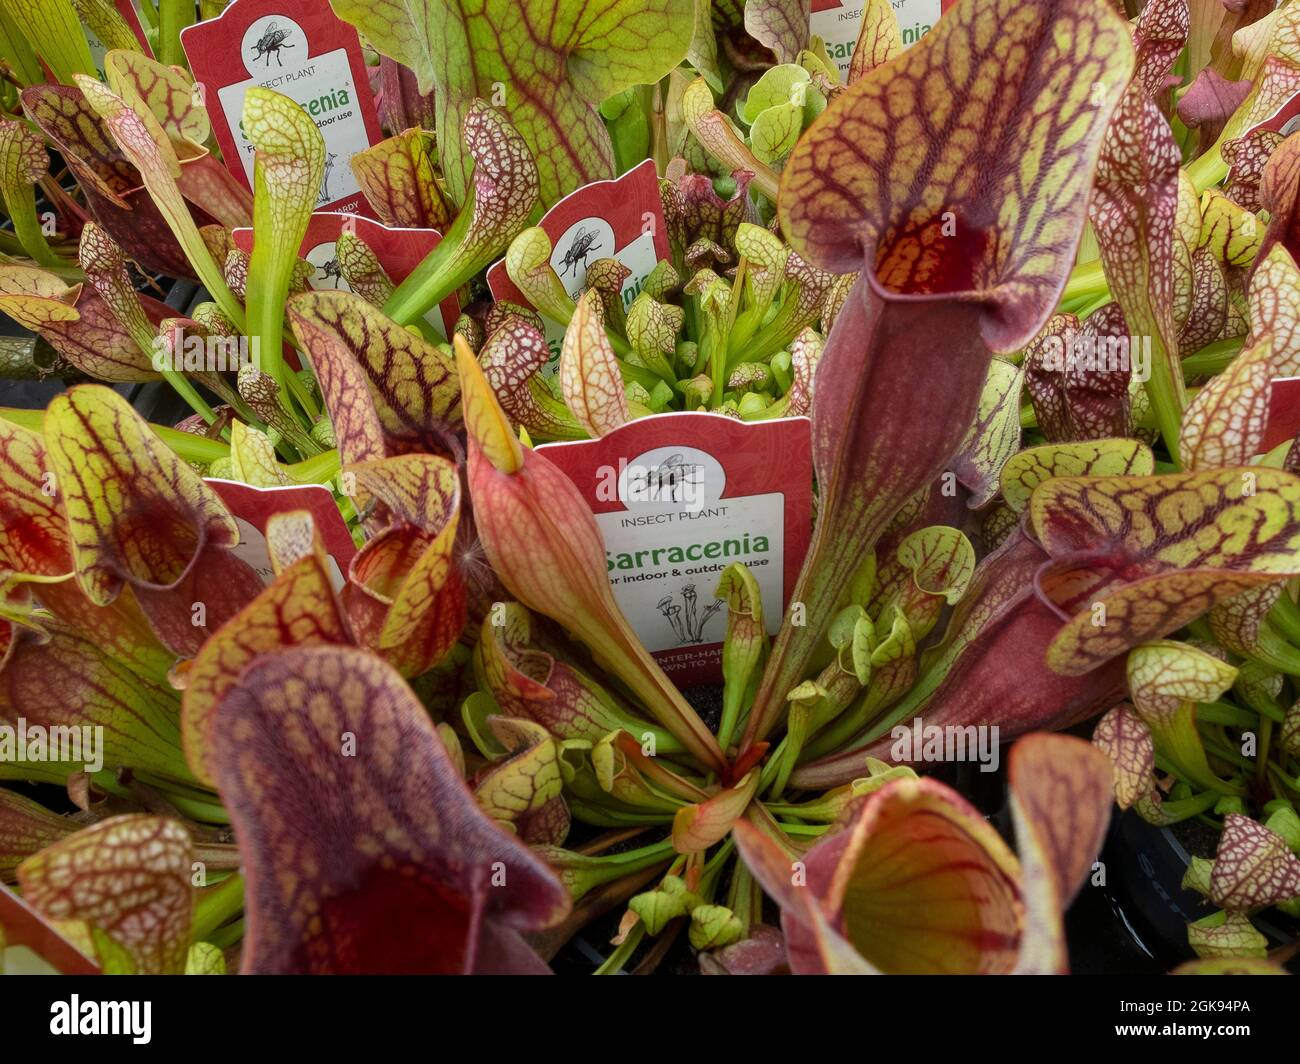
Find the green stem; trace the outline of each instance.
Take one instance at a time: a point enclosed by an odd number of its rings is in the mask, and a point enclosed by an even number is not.
[[[1244,345],[1244,336],[1230,339],[1215,341],[1209,344],[1183,359],[1181,363],[1184,380],[1193,380],[1200,377],[1212,376],[1224,371],[1234,360]]]
[[[30,187],[26,186],[17,194],[4,199],[13,223],[14,232],[26,254],[39,264],[48,267],[66,267],[74,265],[56,255],[50,247],[36,213],[35,199]]]
[[[618,974],[640,944],[646,933],[646,928],[644,922],[638,922],[629,931],[624,940],[592,974],[600,976]]]
[[[221,882],[200,892],[195,903],[191,931],[191,942],[208,941],[209,936],[229,920],[243,912],[245,904],[244,877],[236,871]]]
[[[185,59],[180,44],[180,31],[194,22],[196,11],[194,0],[160,0],[159,7],[158,34],[158,61],[169,66],[186,66]]]
[[[1183,408],[1185,397],[1180,369],[1177,376],[1159,337],[1152,337],[1151,375],[1144,384],[1158,428],[1173,462],[1179,463],[1179,446]]]
[[[1196,719],[1200,722],[1244,728],[1255,728],[1259,722],[1259,715],[1247,709],[1224,702],[1199,703],[1196,710]]]
[[[1199,194],[1212,186],[1217,185],[1226,178],[1229,168],[1222,156],[1221,149],[1223,142],[1222,135],[1218,142],[1185,168],[1185,172]]]
[[[457,259],[470,225],[473,206],[466,204],[438,245],[397,287],[382,308],[385,314],[401,325],[407,325],[421,317],[472,277],[477,270],[457,269]]]
[[[244,918],[239,918],[219,928],[208,936],[206,941],[224,951],[242,940],[244,936]]]
[[[339,452],[334,448],[287,467],[286,472],[296,483],[309,484],[314,483],[325,484],[337,476],[341,468]]]
[[[1108,291],[1108,286],[1100,259],[1075,267],[1071,273],[1062,294],[1060,302],[1064,304],[1083,299],[1092,300]]]

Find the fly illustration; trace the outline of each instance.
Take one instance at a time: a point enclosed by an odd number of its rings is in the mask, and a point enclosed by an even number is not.
[[[587,232],[584,227],[580,226],[562,260],[562,275],[573,269],[576,277],[576,270],[579,263],[585,269],[587,265],[587,256],[601,248],[596,242],[596,234]]]
[[[333,278],[333,288],[338,289],[338,281],[341,277],[341,273],[338,262],[337,257],[330,259],[322,264],[318,269],[322,283]]]
[[[631,475],[637,482],[628,484],[637,494],[646,496],[655,501],[677,502],[686,501],[687,489],[700,487],[698,478],[703,468],[697,464],[688,463],[681,454],[672,454],[657,466],[646,470],[635,470]]]
[[[269,67],[270,58],[274,55],[277,60],[277,64],[282,67],[282,60],[280,54],[281,49],[295,46],[286,42],[292,31],[278,29],[276,21],[272,20],[268,25],[263,35],[254,45],[254,62],[265,55],[265,66]]]

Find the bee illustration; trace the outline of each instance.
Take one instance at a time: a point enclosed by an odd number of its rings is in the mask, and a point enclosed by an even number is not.
[[[334,278],[333,288],[338,289],[338,281],[341,277],[341,273],[337,257],[330,259],[322,264],[318,269],[321,276],[322,283]]]
[[[269,67],[270,58],[274,55],[277,60],[277,64],[282,67],[282,60],[280,54],[281,49],[295,46],[286,42],[292,31],[277,29],[277,22],[273,20],[268,25],[263,35],[254,45],[254,61],[259,58],[266,57],[265,66]]]
[[[584,227],[579,227],[571,243],[562,260],[562,275],[567,273],[572,267],[576,275],[576,269],[580,263],[585,270],[587,264],[587,256],[601,247],[596,243],[596,234],[587,232]]]

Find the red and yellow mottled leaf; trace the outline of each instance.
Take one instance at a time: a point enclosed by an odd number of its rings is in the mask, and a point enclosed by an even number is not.
[[[422,5],[331,0],[336,14],[356,27],[378,51],[415,70],[421,94],[433,91],[443,174],[454,201],[464,202],[471,172],[464,146],[456,136],[469,104],[476,98],[498,98],[497,85],[507,85],[502,105],[538,162],[543,202],[549,205],[585,183],[614,176],[612,145],[595,105],[635,84],[654,84],[685,58],[693,36],[692,0],[660,0],[653,4],[615,0],[596,9],[566,0],[490,0],[470,3],[447,0]]]
[[[67,516],[79,580],[94,603],[109,604],[127,582],[140,589],[166,589],[178,585],[205,547],[228,548],[238,544],[239,534],[233,518],[196,472],[167,448],[123,398],[107,388],[84,384],[52,399],[45,416],[44,427],[50,462]]]
[[[359,186],[383,223],[392,227],[433,228],[444,232],[452,219],[435,182],[432,135],[421,128],[407,129],[352,156],[351,165]]]
[[[1024,449],[1008,460],[1003,467],[1001,477],[1001,492],[1008,505],[1017,513],[1023,512],[1038,484],[1053,477],[1064,476],[1145,476],[1154,472],[1154,457],[1149,447],[1135,439],[1106,439],[1091,441],[1043,445]]]
[[[1300,896],[1300,860],[1290,850],[1285,840],[1270,829],[1246,816],[1234,813],[1225,816],[1210,880],[1210,900],[1223,909],[1240,912],[1251,911]]]
[[[1192,253],[1190,260],[1191,266],[1190,297],[1179,333],[1180,352],[1185,355],[1193,353],[1209,343],[1224,336],[1230,324],[1231,304],[1231,293],[1223,266],[1209,248],[1203,247]]]
[[[1135,87],[1126,92],[1103,142],[1095,189],[1089,212],[1099,243],[1105,275],[1131,333],[1152,341],[1150,394],[1168,394],[1178,410],[1184,405],[1182,375],[1178,363],[1180,351],[1174,317],[1175,224],[1178,208],[1181,153],[1165,117],[1150,97]],[[1170,447],[1177,443],[1174,425],[1161,425]]]
[[[439,662],[456,642],[465,623],[465,588],[454,562],[453,550],[459,521],[460,477],[454,464],[437,456],[409,454],[349,466],[364,491],[382,504],[393,519],[386,529],[366,544],[352,561],[344,601],[360,641],[376,650],[405,675],[417,676]]]
[[[867,0],[863,7],[861,23],[847,78],[849,84],[853,84],[869,71],[897,57],[904,49],[897,17],[889,0]]]
[[[381,307],[393,293],[395,286],[375,253],[357,234],[343,230],[335,242],[335,255],[341,277],[351,289],[376,307]]]
[[[559,761],[559,746],[544,727],[531,721],[494,716],[488,719],[496,739],[508,750],[505,758],[490,765],[474,782],[475,799],[488,817],[513,827],[525,842],[552,845],[562,844],[568,832],[569,822],[561,794],[563,782]],[[563,813],[558,817],[551,815],[557,810]]]
[[[181,729],[186,760],[196,777],[210,784],[214,777],[209,733],[217,704],[226,691],[235,684],[245,667],[262,654],[294,646],[352,643],[351,636],[336,604],[327,571],[319,558],[310,554],[289,564],[257,597],[206,641],[186,671],[181,710]]]
[[[152,367],[149,357],[94,288],[80,284],[69,287],[52,274],[32,267],[0,265],[0,310],[23,326],[39,333],[66,359],[84,372],[101,380],[131,382],[157,379],[160,373]]]
[[[1251,211],[1234,202],[1219,190],[1211,188],[1203,194],[1201,203],[1202,227],[1199,246],[1209,248],[1219,260],[1230,266],[1246,267],[1253,262],[1262,245],[1263,234],[1262,225]]]
[[[1069,968],[1062,917],[1091,869],[1104,841],[1112,803],[1112,775],[1108,758],[1082,740],[1068,736],[1041,733],[1027,736],[1012,747],[1009,764],[1010,804],[1022,870],[1021,888],[1025,909],[1025,927],[1015,971],[1022,974],[1061,974]]]
[[[1191,17],[1187,0],[1151,0],[1143,8],[1133,27],[1136,61],[1134,81],[1150,99],[1158,99],[1169,86],[1167,82],[1174,64],[1187,42],[1190,30]]]
[[[176,821],[142,813],[111,818],[66,838],[24,862],[17,871],[26,900],[49,919],[82,921],[110,936],[130,957],[137,972],[157,974],[178,974],[184,971],[193,906],[191,879],[192,845],[187,831]]]
[[[136,51],[120,49],[111,51],[103,58],[106,79],[113,90],[125,99],[133,95],[150,110],[168,136],[180,146],[189,145],[200,147],[209,139],[211,128],[206,109],[202,106],[192,78],[182,68],[164,65]]]
[[[1184,413],[1178,452],[1183,465],[1188,471],[1247,465],[1261,449],[1268,423],[1273,371],[1273,342],[1270,334],[1257,332],[1230,365],[1203,387]]]
[[[1107,119],[1133,63],[1124,27],[1105,3],[965,0],[946,14],[933,31],[891,64],[871,72],[832,103],[805,136],[783,174],[782,224],[795,249],[823,268],[842,273],[874,260],[877,284],[896,293],[932,294],[979,290],[989,306],[982,327],[994,349],[1015,348],[1038,329],[1064,281],[1080,225],[1080,212]],[[994,227],[963,216],[992,197],[1003,205]],[[1047,90],[1059,101],[1050,117],[1034,105]],[[950,135],[990,118],[978,138]],[[959,49],[968,49],[968,61],[955,70],[945,60]],[[942,152],[913,150],[925,144],[942,144]],[[945,238],[944,225],[955,223],[956,239]],[[942,83],[946,91],[932,96],[930,87]]]
[[[48,810],[40,804],[10,790],[0,788],[0,882],[11,883],[16,882],[15,871],[24,860],[76,830],[76,824]]]
[[[970,493],[967,504],[971,509],[979,509],[989,502],[997,492],[1001,470],[1006,461],[1018,450],[1020,443],[1020,398],[1023,370],[1001,359],[993,359],[974,423],[952,464],[952,471]]]
[[[1251,334],[1272,338],[1272,364],[1275,376],[1284,377],[1300,375],[1300,273],[1291,254],[1285,247],[1275,245],[1255,263],[1249,291]]]
[[[1226,793],[1236,793],[1241,789],[1222,782],[1210,766],[1196,724],[1196,703],[1215,701],[1230,687],[1237,676],[1237,670],[1215,656],[1190,645],[1169,641],[1142,644],[1131,651],[1127,663],[1128,683],[1134,709],[1151,733],[1158,751],[1177,768],[1182,777],[1203,787]]]
[[[492,609],[483,621],[474,659],[476,677],[506,715],[536,722],[561,739],[584,739],[595,744],[610,732],[624,727],[637,736],[640,732],[626,714],[618,712],[612,696],[579,669],[557,658],[534,641],[530,613],[517,603],[502,603]]]
[[[523,315],[512,314],[505,317],[487,337],[478,354],[483,373],[505,412],[511,420],[525,428],[531,437],[540,440],[585,438],[586,434],[541,375],[541,371],[550,361],[551,353],[543,330]],[[635,316],[629,313],[629,332]]]
[[[1188,924],[1188,943],[1199,957],[1217,959],[1261,959],[1267,956],[1268,939],[1252,925],[1248,917],[1240,912],[1220,912]]]
[[[1225,649],[1248,657],[1258,649],[1266,618],[1285,590],[1285,584],[1266,585],[1246,591],[1215,606],[1207,615],[1207,621],[1216,641]]]
[[[778,63],[794,63],[809,41],[809,0],[747,0],[744,6],[744,28],[747,33],[776,54]]]
[[[459,386],[452,362],[433,345],[398,325],[355,293],[314,290],[291,298],[287,310],[297,339],[310,354],[345,462],[358,462],[407,451],[448,451],[450,435],[459,424]]]
[[[1093,730],[1092,743],[1110,759],[1114,780],[1115,801],[1121,809],[1127,809],[1139,799],[1150,792],[1154,783],[1155,755],[1154,743],[1149,729],[1128,703],[1121,703],[1101,718]]]
[[[0,675],[0,719],[14,726],[20,717],[31,727],[71,729],[58,734],[68,742],[60,752],[78,760],[56,758],[43,762],[24,762],[20,754],[17,764],[0,759],[0,777],[61,782],[90,765],[139,768],[179,779],[187,779],[178,724],[178,703],[173,691],[138,674],[107,655],[94,641],[96,635],[79,633],[61,621],[45,620],[48,641],[20,640]]]
[[[604,436],[629,420],[630,414],[617,360],[604,329],[604,314],[598,293],[588,289],[577,302],[573,316],[566,331],[559,361],[559,377],[565,402],[576,420],[595,438]]]
[[[1260,468],[1169,474],[1146,477],[1057,477],[1039,484],[1030,500],[1029,515],[1035,533],[1055,562],[1054,571],[1039,584],[1061,609],[1075,613],[1053,641],[1048,659],[1052,669],[1069,675],[1085,672],[1135,644],[1164,637],[1237,592],[1300,573],[1300,479],[1282,471]],[[1104,624],[1093,623],[1099,606],[1104,609]]]
[[[246,973],[443,973],[546,970],[518,933],[539,930],[562,918],[569,909],[568,893],[543,862],[484,815],[454,768],[425,710],[396,673],[365,651],[333,647],[286,650],[255,662],[221,700],[212,731],[217,782],[239,839],[247,881],[247,929],[241,966]]]
[[[248,427],[236,419],[231,425],[231,455],[232,469],[235,479],[256,487],[269,487],[280,486],[290,483],[290,479],[277,460],[274,445],[265,433]]]

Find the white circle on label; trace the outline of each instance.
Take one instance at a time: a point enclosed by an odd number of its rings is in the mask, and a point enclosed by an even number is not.
[[[585,285],[587,269],[591,262],[604,258],[613,257],[617,249],[613,229],[603,218],[592,216],[573,223],[555,243],[550,261],[569,295],[576,298]]]
[[[697,510],[720,498],[726,487],[726,474],[720,462],[708,452],[684,445],[671,445],[650,450],[631,459],[620,469],[618,483],[619,498],[629,509],[657,511]]]
[[[307,57],[307,37],[298,24],[287,16],[271,14],[255,20],[246,31],[241,42],[241,58],[248,72],[255,77],[263,75],[268,71],[283,67],[286,57],[292,67],[298,65]]]
[[[336,244],[331,240],[313,246],[305,255],[305,259],[315,267],[315,272],[308,281],[313,289],[332,289],[351,291],[349,284],[339,271],[337,259]]]

